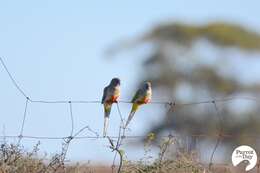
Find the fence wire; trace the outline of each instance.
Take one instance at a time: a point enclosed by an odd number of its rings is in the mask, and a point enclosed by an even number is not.
[[[131,104],[131,101],[126,101],[122,100],[118,101],[117,106],[117,110],[120,117],[120,125],[119,130],[117,136],[113,136],[105,137],[101,136],[88,125],[75,132],[74,125],[73,104],[99,104],[102,102],[99,100],[46,100],[42,99],[38,100],[28,96],[20,86],[10,72],[2,58],[0,56],[0,61],[2,66],[6,72],[12,83],[20,94],[25,98],[25,103],[23,115],[20,131],[19,135],[4,135],[0,136],[0,138],[4,139],[9,138],[19,139],[17,145],[20,145],[22,139],[53,140],[64,140],[62,150],[60,154],[54,162],[49,163],[49,166],[52,167],[58,159],[62,163],[64,163],[69,146],[72,140],[90,139],[105,140],[109,140],[111,151],[117,151],[114,156],[112,167],[112,172],[114,172],[116,167],[115,163],[117,154],[121,155],[119,151],[121,146],[124,139],[143,139],[147,137],[143,135],[125,135],[126,130],[124,126],[125,121],[120,109],[119,104]],[[32,136],[24,135],[24,130],[26,123],[28,107],[31,104],[68,104],[69,109],[69,113],[71,125],[70,133],[66,136],[58,136],[54,137],[48,136]],[[209,163],[209,170],[213,164],[215,152],[220,144],[222,139],[227,138],[233,139],[237,137],[237,135],[231,134],[227,134],[223,133],[223,119],[219,110],[217,103],[223,102],[227,102],[237,100],[248,100],[260,103],[260,99],[252,97],[242,96],[235,96],[231,97],[212,99],[201,101],[184,103],[180,103],[173,101],[153,101],[147,104],[161,105],[165,105],[165,107],[169,107],[169,112],[174,111],[177,107],[180,108],[188,106],[206,104],[213,104],[215,112],[218,119],[218,127],[219,125],[218,133],[214,134],[189,134],[188,137],[196,137],[196,140],[200,138],[207,137],[214,137],[216,140],[216,142],[211,153]],[[155,138],[179,138],[184,136],[182,135],[160,135]],[[249,138],[253,138],[260,139],[260,135],[239,135],[240,137]],[[84,131],[88,131],[91,135],[79,136]],[[122,158],[120,158],[120,166],[122,163]],[[117,171],[120,172],[121,165]],[[59,163],[58,167],[62,166]]]

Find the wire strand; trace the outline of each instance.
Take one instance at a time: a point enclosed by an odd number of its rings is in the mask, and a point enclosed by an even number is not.
[[[19,145],[22,139],[23,135],[24,128],[27,114],[28,104],[29,101],[27,97],[26,100],[24,111],[22,122],[22,123],[19,136],[18,145]]]
[[[1,63],[8,75],[14,85],[17,89],[25,98],[29,98],[21,88],[15,80],[8,69],[3,60],[1,56],[0,59]]]

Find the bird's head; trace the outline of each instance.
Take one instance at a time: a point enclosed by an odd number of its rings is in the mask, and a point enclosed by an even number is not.
[[[120,85],[120,79],[118,78],[113,78],[110,83],[110,85],[115,86],[116,86]]]
[[[145,90],[146,89],[150,89],[151,87],[151,82],[145,82],[144,85]]]

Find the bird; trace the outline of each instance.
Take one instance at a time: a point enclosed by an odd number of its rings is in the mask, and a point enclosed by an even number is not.
[[[125,123],[125,128],[127,127],[133,117],[135,113],[141,105],[146,104],[150,102],[152,97],[152,93],[151,82],[145,82],[137,91],[134,96],[131,102],[132,103],[132,108],[127,120],[126,125]]]
[[[120,79],[118,78],[113,78],[108,86],[105,87],[103,91],[103,95],[101,103],[103,104],[104,108],[104,124],[103,133],[103,137],[106,137],[107,130],[109,123],[109,119],[111,111],[112,105],[113,103],[117,103],[120,96]]]

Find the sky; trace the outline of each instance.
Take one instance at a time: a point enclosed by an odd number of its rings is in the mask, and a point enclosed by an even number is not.
[[[185,0],[179,1],[110,1],[16,1],[0,1],[0,55],[3,59],[20,86],[29,97],[35,100],[100,100],[104,86],[114,77],[119,77],[122,82],[122,100],[129,100],[134,91],[142,69],[142,58],[138,54],[131,52],[121,54],[112,59],[107,57],[104,52],[110,46],[122,39],[138,36],[160,23],[170,21],[179,21],[195,23],[206,23],[210,21],[223,20],[238,23],[258,32],[260,27],[259,18],[259,11],[260,1],[256,0],[243,1],[229,0],[209,1],[205,0],[191,1]],[[37,104],[28,104],[28,112],[24,130],[24,135],[49,136],[68,136],[70,128],[69,104]],[[13,85],[2,67],[0,71],[1,86],[0,95],[1,114],[0,127],[0,133],[7,135],[17,135],[20,130],[25,100]],[[73,141],[68,153],[68,159],[74,161],[83,161],[90,160],[95,162],[102,161],[110,162],[113,157],[106,140],[82,140]],[[73,112],[75,119],[75,130],[78,130],[87,124],[94,130],[101,133],[103,124],[103,110],[101,104],[73,104]],[[131,126],[131,135],[143,134],[151,124],[156,123],[157,118],[149,116],[151,111],[148,105],[140,110],[139,115]],[[51,154],[60,151],[62,141],[44,140],[41,144],[41,149]],[[112,111],[111,125],[109,131],[110,135],[116,135],[119,121],[115,107]],[[139,158],[141,150],[130,146],[129,158]],[[25,139],[22,142],[29,150],[37,141]],[[131,105],[121,105],[123,114],[127,115]],[[153,111],[154,116],[160,115],[160,106]],[[86,131],[83,135],[91,134]]]

